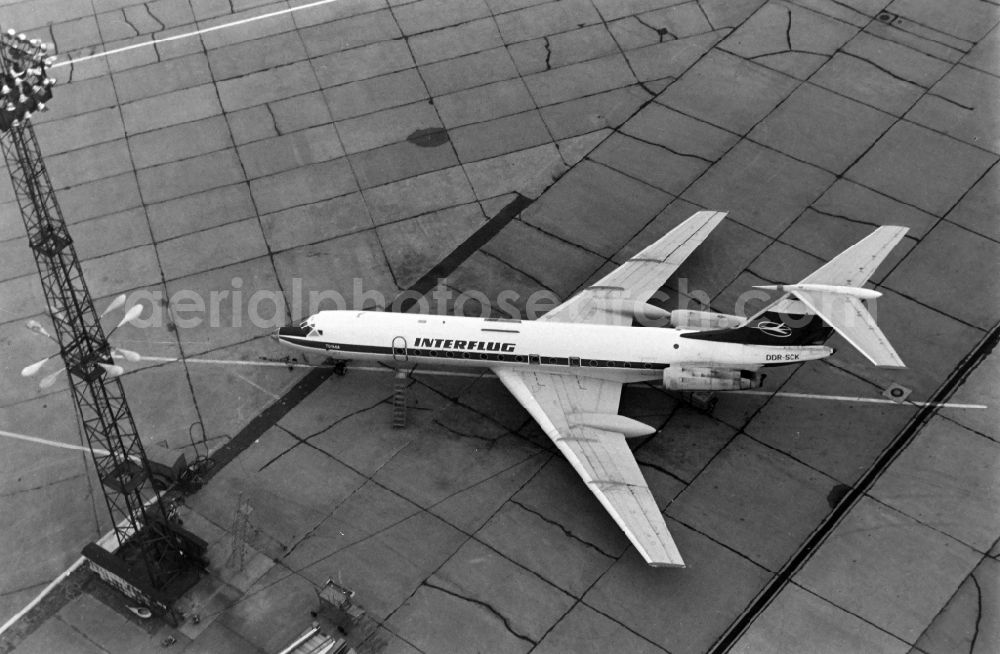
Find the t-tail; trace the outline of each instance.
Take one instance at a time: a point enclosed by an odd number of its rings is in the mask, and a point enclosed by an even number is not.
[[[881,293],[864,287],[879,265],[908,231],[906,227],[884,226],[842,253],[797,284],[764,286],[755,287],[783,293],[778,299],[736,328],[685,333],[684,337],[714,341],[769,345],[798,345],[823,343],[834,329],[877,367],[906,367],[863,302],[879,297]]]

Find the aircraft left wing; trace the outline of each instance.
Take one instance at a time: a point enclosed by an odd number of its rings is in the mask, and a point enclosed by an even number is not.
[[[645,303],[661,287],[698,245],[702,243],[725,216],[726,212],[702,211],[694,214],[665,235],[601,279],[539,318],[543,320],[615,325],[631,325],[634,313],[631,308]]]
[[[621,383],[591,378],[538,372],[523,372],[497,366],[493,371],[513,395],[527,410],[555,444],[647,562],[653,566],[684,566],[683,561],[655,501],[623,434],[613,430],[615,418],[623,423],[634,422],[618,415]],[[592,425],[603,417],[610,422],[600,428]]]

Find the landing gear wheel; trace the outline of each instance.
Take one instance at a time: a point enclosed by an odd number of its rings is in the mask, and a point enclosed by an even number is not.
[[[342,377],[347,374],[347,360],[337,360],[333,365],[333,370],[334,374]]]

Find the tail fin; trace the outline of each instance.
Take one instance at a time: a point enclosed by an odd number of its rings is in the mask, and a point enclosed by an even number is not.
[[[685,335],[689,337],[712,340],[780,345],[792,345],[821,342],[829,336],[832,327],[875,365],[886,367],[906,367],[861,301],[877,297],[881,294],[863,287],[879,265],[908,231],[906,227],[882,226],[864,239],[846,250],[796,285],[762,286],[758,288],[782,291],[783,295],[736,329]]]

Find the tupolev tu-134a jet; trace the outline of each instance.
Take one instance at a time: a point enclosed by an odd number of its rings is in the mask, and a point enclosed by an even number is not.
[[[831,356],[833,349],[822,344],[835,330],[876,366],[903,367],[902,362],[862,302],[880,294],[863,286],[907,230],[903,227],[883,226],[795,285],[759,287],[779,291],[780,297],[752,317],[693,311],[665,311],[647,302],[727,214],[702,210],[594,284],[534,321],[344,310],[318,312],[297,325],[280,328],[275,337],[288,345],[340,359],[373,359],[395,364],[440,363],[490,368],[557,446],[648,564],[655,566],[685,565],[626,440],[655,433],[654,427],[618,414],[622,383],[660,381],[671,390],[742,390],[761,386],[764,367],[797,363]],[[634,320],[644,318],[670,319],[670,327],[633,326]]]

